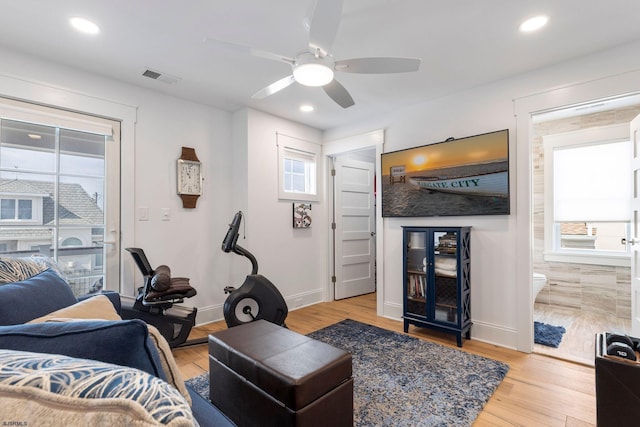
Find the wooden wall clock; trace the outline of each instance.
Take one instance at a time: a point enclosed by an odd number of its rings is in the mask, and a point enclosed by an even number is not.
[[[183,204],[183,208],[191,209],[196,207],[197,200],[202,193],[202,166],[195,152],[195,148],[186,147],[182,147],[181,157],[177,161],[177,194],[181,197]]]

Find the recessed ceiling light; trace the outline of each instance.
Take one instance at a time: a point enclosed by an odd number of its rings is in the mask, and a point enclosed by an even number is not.
[[[518,27],[521,32],[530,32],[535,31],[545,26],[548,22],[549,18],[543,15],[541,15],[529,19],[525,21]]]
[[[100,32],[99,27],[94,23],[84,18],[78,17],[73,17],[69,19],[71,24],[76,30],[88,34],[96,34]]]
[[[314,111],[314,107],[311,105],[301,105],[300,107],[300,111],[305,112],[310,112]]]

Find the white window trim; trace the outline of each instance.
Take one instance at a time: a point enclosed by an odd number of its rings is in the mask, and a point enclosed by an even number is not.
[[[316,202],[321,200],[320,182],[319,178],[321,149],[321,145],[306,141],[279,133],[277,133],[278,169],[278,196],[279,200],[286,200]],[[316,190],[310,193],[293,192],[285,191],[284,174],[284,162],[286,158],[300,158],[302,157],[310,159],[315,163],[315,176],[311,177],[315,180],[315,185],[311,186]]]
[[[629,139],[629,123],[584,129],[576,131],[543,136],[544,158],[544,250],[543,256],[545,261],[554,262],[630,267],[631,258],[629,253],[612,253],[591,251],[587,253],[563,249],[558,251],[554,247],[554,205],[553,182],[553,148],[566,147],[608,141],[621,141]]]

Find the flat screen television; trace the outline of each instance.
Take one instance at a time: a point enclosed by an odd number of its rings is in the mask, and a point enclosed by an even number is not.
[[[507,129],[458,139],[450,138],[442,142],[381,154],[382,180],[382,217],[420,217],[443,216],[496,215],[508,215],[510,211],[509,172],[509,133]]]

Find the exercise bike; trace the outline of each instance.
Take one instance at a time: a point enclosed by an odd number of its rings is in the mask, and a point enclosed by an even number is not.
[[[123,301],[121,313],[122,319],[140,319],[156,327],[168,342],[171,348],[203,344],[208,342],[207,337],[188,340],[188,336],[195,325],[197,308],[174,307],[174,304],[182,304],[185,299],[195,296],[197,292],[195,288],[191,287],[187,278],[171,277],[168,266],[159,266],[153,269],[142,248],[125,248],[130,252],[144,279],[144,285],[138,289],[138,294],[133,305]],[[286,326],[284,322],[288,312],[286,302],[275,286],[263,276],[258,274],[258,266],[256,258],[247,250],[237,244],[239,229],[243,213],[237,212],[222,243],[222,251],[232,252],[250,259],[252,266],[251,274],[247,276],[244,283],[237,289],[230,286],[224,288],[225,294],[229,294],[223,306],[223,313],[228,327],[236,326],[256,320],[263,319],[282,326]]]
[[[224,292],[229,295],[224,303],[223,312],[226,323],[229,328],[262,319],[286,328],[285,321],[288,314],[288,309],[284,298],[272,282],[258,273],[258,264],[256,258],[247,250],[238,245],[239,230],[242,219],[242,212],[238,211],[235,215],[222,243],[222,250],[227,253],[231,252],[246,257],[251,262],[252,270],[243,283],[239,288],[228,286],[224,288]]]
[[[173,307],[174,305],[183,303],[185,299],[197,295],[196,289],[190,286],[188,278],[172,277],[169,267],[162,265],[153,270],[142,248],[125,248],[133,257],[144,278],[144,285],[138,289],[138,294],[133,305],[128,304],[123,302],[121,313],[122,319],[140,319],[157,328],[172,348],[203,344],[208,342],[207,337],[188,340],[188,336],[195,325],[197,308]]]

